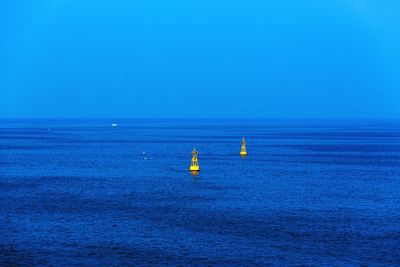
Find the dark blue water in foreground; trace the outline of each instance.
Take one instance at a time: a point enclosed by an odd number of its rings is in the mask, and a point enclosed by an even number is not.
[[[27,120],[23,121],[1,120],[0,128],[0,265],[194,265],[254,266],[259,265],[384,265],[400,265],[400,123],[392,121],[250,121],[118,120],[118,128],[111,128],[111,120]],[[192,177],[188,171],[192,149],[195,144],[199,152],[199,159],[202,170],[198,177]],[[247,136],[249,156],[245,160],[239,157],[241,136]],[[147,154],[148,160],[143,159],[143,150]]]

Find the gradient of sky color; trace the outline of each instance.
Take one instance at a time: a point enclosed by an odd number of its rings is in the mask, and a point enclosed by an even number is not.
[[[201,0],[197,1],[177,0],[123,0],[109,1],[87,0],[5,0],[0,2],[0,117],[131,117],[288,118],[351,118],[358,117],[375,118],[400,118],[400,0],[341,0],[329,1],[307,0]]]

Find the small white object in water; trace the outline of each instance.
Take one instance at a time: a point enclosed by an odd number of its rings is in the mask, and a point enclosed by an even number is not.
[[[117,127],[117,124],[116,123],[112,123],[112,127]]]

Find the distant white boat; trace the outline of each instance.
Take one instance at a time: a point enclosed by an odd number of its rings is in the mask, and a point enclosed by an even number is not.
[[[112,123],[112,127],[117,127],[117,123]]]

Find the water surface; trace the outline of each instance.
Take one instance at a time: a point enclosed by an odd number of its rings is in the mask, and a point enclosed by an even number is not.
[[[400,123],[395,121],[326,121],[200,120],[194,121],[174,120],[0,120],[0,265],[219,265],[233,266],[280,265],[400,265]],[[192,150],[195,145],[199,152],[200,176],[192,177],[188,170]],[[242,136],[246,136],[249,156],[242,160],[239,155]],[[117,122],[119,127],[111,127],[112,122]]]

